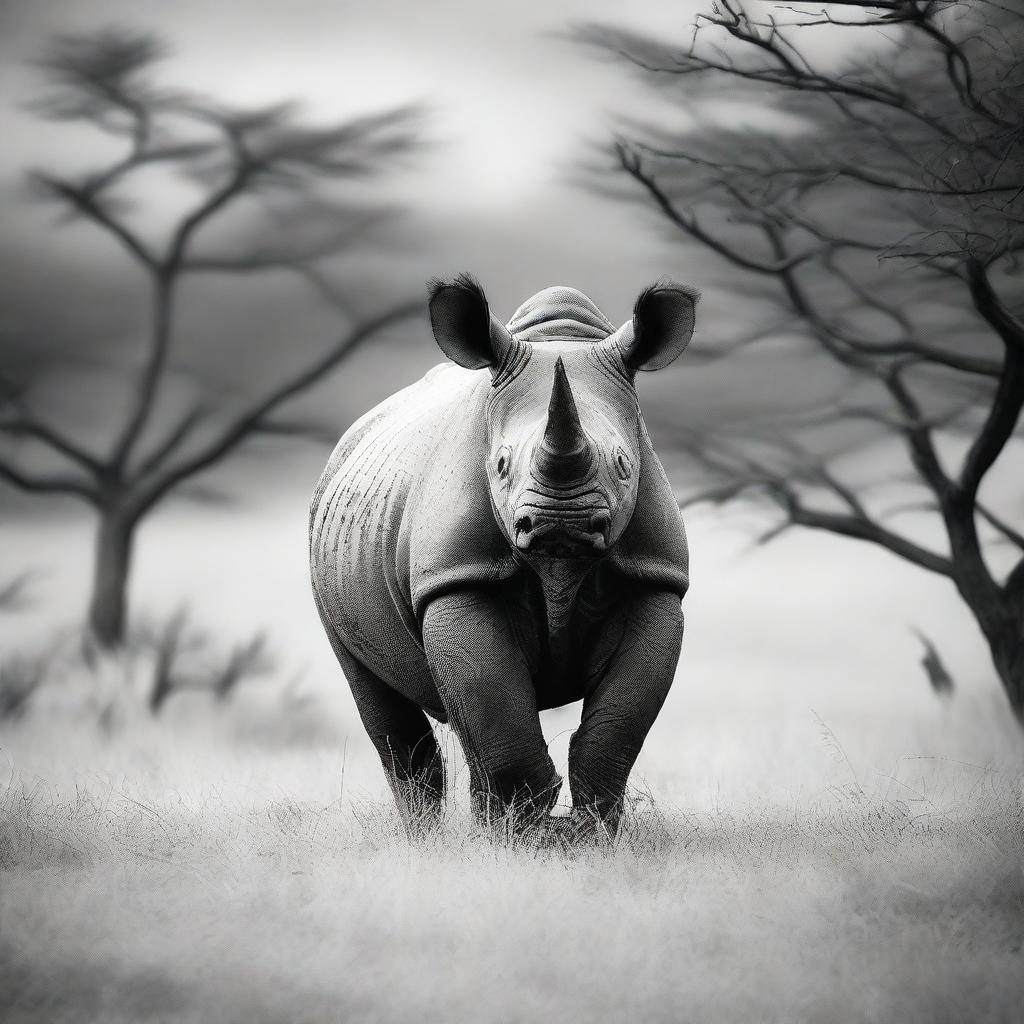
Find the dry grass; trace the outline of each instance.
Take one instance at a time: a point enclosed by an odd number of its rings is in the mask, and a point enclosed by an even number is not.
[[[566,853],[488,840],[457,801],[443,826],[411,842],[399,828],[370,759],[348,754],[341,783],[341,751],[212,745],[209,732],[185,738],[151,723],[102,745],[84,722],[44,755],[40,737],[58,735],[52,723],[28,722],[0,738],[13,761],[0,800],[0,1016],[5,1021],[185,1022],[456,1021],[1017,1021],[1024,1003],[1024,806],[1020,774],[945,761],[925,779],[918,762],[864,784],[834,733],[817,723],[827,771],[797,796],[677,807],[664,795],[639,794],[615,845]]]

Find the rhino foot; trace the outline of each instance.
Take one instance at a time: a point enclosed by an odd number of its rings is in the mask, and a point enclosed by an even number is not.
[[[574,809],[569,815],[557,817],[549,816],[538,822],[531,837],[538,847],[545,849],[554,849],[567,854],[584,848],[609,846],[614,840],[615,830],[611,825],[588,811]]]

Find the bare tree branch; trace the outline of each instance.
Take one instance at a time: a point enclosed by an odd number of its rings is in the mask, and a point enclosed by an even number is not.
[[[40,494],[63,494],[76,496],[94,503],[98,495],[95,489],[89,482],[68,475],[37,475],[26,471],[0,457],[0,478],[22,490]]]
[[[754,259],[703,228],[695,216],[685,214],[676,207],[651,175],[645,172],[638,156],[631,154],[622,143],[616,143],[615,147],[622,168],[645,188],[668,219],[687,234],[708,246],[738,267],[763,274],[775,274],[820,255],[824,247],[789,257],[785,261],[771,262]]]
[[[133,448],[141,436],[155,405],[155,397],[165,368],[172,339],[175,286],[174,278],[159,270],[154,273],[151,287],[153,295],[151,315],[152,323],[148,352],[138,380],[132,393],[130,410],[110,457],[111,464],[117,473],[121,473],[131,454]]]
[[[33,179],[46,191],[63,200],[85,217],[109,233],[134,257],[145,267],[151,270],[156,266],[156,259],[139,237],[126,225],[116,218],[91,191],[41,172],[36,172]]]
[[[684,441],[683,445],[690,455],[714,474],[726,476],[725,482],[684,499],[687,506],[703,501],[718,503],[733,499],[744,491],[758,491],[770,497],[787,515],[786,522],[760,539],[762,543],[774,538],[788,526],[795,525],[824,530],[873,543],[920,567],[945,576],[952,575],[953,565],[948,557],[933,552],[872,519],[854,491],[821,466],[805,467],[804,472],[836,494],[850,509],[850,513],[840,513],[808,507],[801,497],[796,484],[789,474],[769,469],[763,462],[732,452],[728,458],[715,456],[705,444]]]
[[[971,498],[975,496],[982,480],[1012,435],[1024,406],[1024,325],[1009,313],[994,293],[984,267],[977,260],[970,260],[967,267],[972,297],[979,312],[993,327],[1006,346],[1006,354],[1002,373],[986,419],[964,461],[959,482],[960,491]]]
[[[24,411],[18,411],[14,418],[5,421],[0,419],[0,431],[14,437],[29,437],[42,443],[52,451],[68,459],[94,476],[101,475],[103,468],[102,463],[93,455],[56,428],[33,417]]]
[[[143,477],[164,464],[187,441],[208,411],[204,403],[196,403],[185,413],[151,452],[140,461],[137,471],[138,477]]]
[[[900,432],[908,444],[912,460],[920,475],[929,485],[935,494],[941,506],[947,504],[954,486],[942,467],[936,451],[929,420],[923,413],[920,405],[903,378],[905,367],[897,364],[885,375],[884,383],[906,418],[906,424]]]
[[[806,508],[792,492],[783,490],[772,494],[786,511],[792,523],[871,542],[920,567],[944,576],[951,576],[953,572],[952,562],[947,558],[932,552],[880,525],[856,516],[848,516]]]
[[[421,303],[409,303],[392,309],[378,316],[365,321],[346,335],[324,355],[296,374],[281,383],[238,415],[203,449],[180,462],[152,472],[150,478],[142,484],[142,507],[149,507],[183,481],[215,464],[243,441],[261,429],[271,429],[269,417],[279,406],[309,388],[332,370],[358,346],[384,329],[411,317],[422,314]]]
[[[788,164],[779,159],[761,166],[740,160],[712,160],[686,149],[669,149],[641,139],[631,141],[638,149],[654,157],[667,162],[679,161],[705,168],[756,179],[768,174],[780,180],[793,180],[803,191],[820,186],[831,186],[841,179],[869,185],[887,191],[928,196],[971,197],[1008,194],[1008,199],[1017,196],[1021,190],[1021,182],[1015,179],[999,183],[974,184],[965,186],[956,185],[941,176],[930,174],[925,184],[908,174],[904,177],[890,177],[871,167],[838,161],[818,164],[802,161]],[[777,139],[757,140],[763,144],[769,141],[777,143]]]
[[[1024,551],[1024,534],[1016,530],[986,507],[979,502],[975,503],[975,509],[978,515],[992,526],[1005,538]]]

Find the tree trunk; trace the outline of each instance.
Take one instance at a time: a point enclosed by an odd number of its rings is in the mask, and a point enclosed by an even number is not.
[[[1018,722],[1024,727],[1024,628],[1019,620],[1015,622],[1011,619],[999,632],[989,638],[994,665]]]
[[[99,528],[96,536],[94,570],[88,620],[91,633],[99,647],[109,649],[118,647],[124,642],[126,619],[127,589],[137,520],[118,510],[101,510]]]
[[[1016,719],[1024,728],[1024,603],[1004,585],[998,585],[987,568],[977,531],[975,501],[973,495],[966,502],[960,494],[944,504],[943,511],[949,537],[953,566],[953,581],[962,599],[971,612],[987,642],[994,666]]]
[[[962,593],[987,642],[994,667],[1017,721],[1024,727],[1024,611],[1019,602],[1001,596],[995,601],[991,592],[982,595],[967,595]]]

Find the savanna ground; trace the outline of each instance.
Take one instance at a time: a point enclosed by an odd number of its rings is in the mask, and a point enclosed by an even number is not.
[[[752,622],[743,652],[730,652],[700,624],[722,619],[708,588],[697,601],[678,682],[638,764],[630,813],[614,844],[567,851],[491,840],[470,822],[464,767],[443,730],[454,786],[444,827],[410,842],[387,799],[379,767],[357,725],[319,698],[344,691],[335,674],[322,687],[296,688],[286,667],[218,704],[206,694],[177,694],[155,720],[143,701],[152,669],[144,654],[83,666],[69,643],[24,716],[0,723],[0,1016],[6,1022],[631,1021],[1018,1021],[1024,1014],[1024,786],[1021,735],[1005,714],[994,680],[979,670],[948,703],[934,698],[911,658],[900,686],[870,678],[850,646],[847,667],[800,676],[791,651],[784,672],[764,661]],[[769,621],[764,650],[780,650],[795,636],[809,658],[836,644],[808,627],[783,634]],[[545,716],[545,730],[563,772],[574,709]],[[871,624],[851,588],[845,608]],[[171,566],[142,568],[170,582]]]
[[[802,738],[818,748],[821,777],[781,800],[677,802],[641,791],[615,844],[569,853],[492,841],[472,825],[460,794],[441,829],[410,842],[375,782],[373,763],[328,745],[268,743],[222,712],[183,738],[144,720],[106,740],[97,724],[80,722],[55,740],[52,728],[25,721],[4,733],[5,777],[0,806],[1,999],[4,1021],[549,1021],[950,1021],[1019,1020],[1024,1004],[1024,808],[1020,777],[996,767],[941,758],[904,758],[887,773],[861,779],[830,727],[812,718]],[[753,762],[777,741],[774,757],[807,756],[780,737],[759,736],[749,754]],[[675,739],[695,757],[714,756],[711,738],[684,728]],[[978,729],[990,729],[996,708],[976,707]]]

